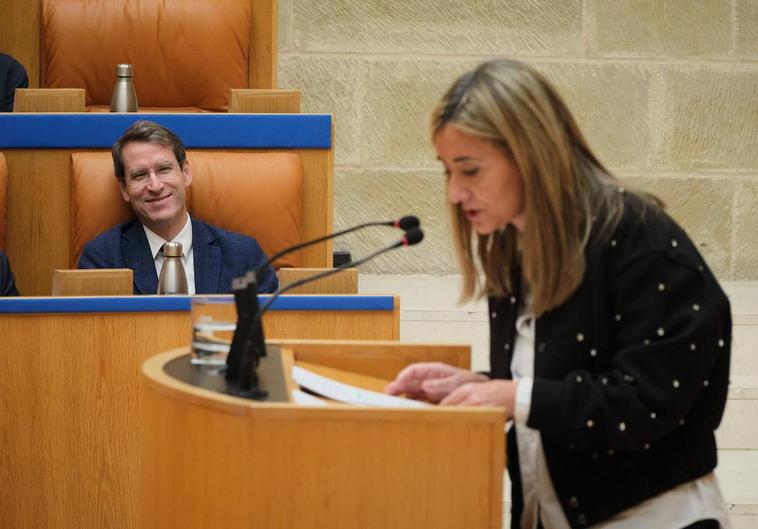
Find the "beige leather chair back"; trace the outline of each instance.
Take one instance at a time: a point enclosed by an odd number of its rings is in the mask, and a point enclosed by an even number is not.
[[[114,84],[116,63],[134,64],[134,82],[140,107],[194,111],[224,111],[227,107],[228,90],[232,88],[250,88],[248,70],[252,27],[251,0],[199,0],[189,1],[141,0],[93,2],[89,0],[41,0],[40,75],[42,88],[85,88],[86,104],[94,109],[109,106]]]

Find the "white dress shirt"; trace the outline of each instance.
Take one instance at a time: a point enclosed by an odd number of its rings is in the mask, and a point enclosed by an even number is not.
[[[182,244],[183,252],[182,260],[187,278],[188,292],[191,296],[196,293],[195,282],[193,251],[192,223],[189,214],[187,214],[186,221],[182,229],[171,241],[167,241],[143,225],[143,228],[145,232],[155,264],[157,276],[160,277],[160,273],[163,265],[164,257],[161,250],[166,242],[177,242]]]
[[[524,505],[520,528],[525,529],[535,529],[539,517],[544,529],[566,529],[570,528],[554,488],[548,469],[539,432],[526,425],[530,410],[534,369],[535,318],[521,309],[516,322],[516,333],[511,368],[514,379],[518,379],[514,412]],[[701,519],[717,519],[723,529],[731,529],[726,508],[715,474],[710,473],[702,477],[683,484],[632,507],[591,528],[598,529],[636,529],[642,527],[661,529],[680,529]]]

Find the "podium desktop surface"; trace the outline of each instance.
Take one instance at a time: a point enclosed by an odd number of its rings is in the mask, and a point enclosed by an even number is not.
[[[0,298],[0,334],[4,343],[0,357],[0,391],[4,400],[0,410],[0,435],[6,460],[0,467],[0,526],[4,528],[101,528],[128,529],[140,527],[138,513],[141,422],[139,412],[142,402],[138,375],[144,360],[162,351],[188,346],[191,337],[190,296],[129,296],[125,297],[57,298]],[[292,339],[397,340],[399,328],[399,303],[394,296],[282,296],[262,320],[268,339]],[[216,298],[231,302],[232,296],[221,296]]]

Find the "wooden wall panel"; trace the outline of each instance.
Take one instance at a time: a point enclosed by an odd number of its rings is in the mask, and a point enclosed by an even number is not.
[[[4,150],[8,166],[9,179],[8,210],[7,252],[17,280],[19,291],[24,295],[49,295],[52,290],[52,270],[69,268],[69,248],[70,226],[69,218],[70,184],[70,150]]]
[[[39,87],[40,74],[39,70],[40,36],[39,29],[40,9],[39,0],[0,0],[0,51],[12,56],[24,65],[28,73],[31,87]]]
[[[250,41],[248,77],[250,88],[259,88],[264,89],[277,88],[278,58],[278,0],[251,0],[252,16],[252,32]]]

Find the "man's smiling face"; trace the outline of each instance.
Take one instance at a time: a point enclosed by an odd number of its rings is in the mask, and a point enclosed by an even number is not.
[[[192,177],[188,161],[180,168],[173,150],[169,147],[153,143],[131,142],[124,145],[121,156],[124,164],[125,179],[120,182],[120,191],[125,201],[129,203],[142,224],[157,234],[161,234],[177,225],[181,228],[186,221],[186,188],[191,185]]]

